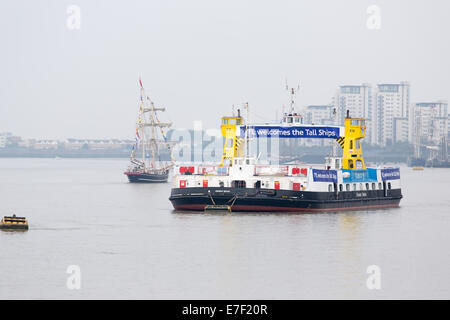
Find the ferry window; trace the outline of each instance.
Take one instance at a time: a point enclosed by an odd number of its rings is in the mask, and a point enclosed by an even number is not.
[[[353,142],[351,139],[350,144],[350,149],[353,149]]]
[[[229,119],[229,124],[234,125],[235,121],[234,119]]]
[[[363,185],[361,182],[359,185],[359,190],[363,190]]]
[[[295,118],[295,122],[298,123],[299,123],[300,118]]]
[[[353,191],[356,191],[356,184],[353,184]]]
[[[380,182],[378,185],[378,189],[381,190],[382,189],[382,185]]]
[[[339,191],[342,192],[343,190],[343,186],[341,183],[339,186]]]
[[[258,182],[257,180],[254,186],[256,188],[261,188],[261,181],[258,180]]]
[[[362,169],[363,168],[362,161],[361,160],[357,160],[356,163],[356,168],[358,169]]]
[[[376,187],[375,183],[372,183],[372,190],[375,190],[376,188]]]
[[[222,122],[222,124],[228,124],[228,119],[223,119]]]
[[[288,117],[287,119],[287,123],[292,123],[293,122],[293,118],[292,117]]]
[[[222,188],[224,187],[224,182],[223,181],[219,181],[219,187],[223,187]]]
[[[332,184],[329,184],[328,187],[328,191],[331,192],[332,192]]]
[[[249,165],[250,164],[250,160],[248,159],[246,159],[246,164]]]
[[[366,190],[367,190],[371,189],[369,187],[369,183],[366,183]]]
[[[346,191],[350,191],[350,185],[348,184],[346,184]]]
[[[236,119],[236,125],[240,125],[241,123],[241,119]]]
[[[350,169],[353,169],[354,168],[353,164],[353,160],[349,160],[348,163]]]
[[[246,188],[246,181],[242,180],[235,180],[233,181],[232,182],[232,187],[237,188]]]
[[[391,189],[391,183],[389,181],[388,185],[388,189]]]
[[[359,124],[359,120],[351,120],[351,125],[354,126],[358,126]]]

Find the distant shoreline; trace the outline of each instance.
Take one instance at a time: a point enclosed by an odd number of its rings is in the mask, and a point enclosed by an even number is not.
[[[52,150],[52,151],[48,150],[18,151],[10,151],[2,150],[0,153],[0,158],[58,158],[56,157],[65,158],[124,158],[129,157],[129,152],[122,152],[118,151],[112,152],[98,152],[86,151],[72,152]]]
[[[102,150],[76,150],[72,151],[64,150],[36,150],[4,149],[0,149],[0,158],[130,158],[130,150],[108,150],[110,151]],[[170,156],[163,155],[161,160],[170,160]]]
[[[98,159],[129,159],[129,153],[117,152],[103,153],[97,152],[62,153],[56,152],[52,153],[36,152],[19,153],[15,152],[0,152],[0,158],[45,158],[50,159],[54,158],[69,159],[83,158]],[[407,155],[401,156],[389,154],[388,153],[384,154],[376,153],[378,154],[369,154],[364,156],[366,164],[373,163],[371,164],[380,163],[407,163]],[[327,154],[317,153],[311,153],[295,159],[297,161],[307,163],[323,163]],[[164,161],[170,161],[170,156],[165,156],[160,159]]]

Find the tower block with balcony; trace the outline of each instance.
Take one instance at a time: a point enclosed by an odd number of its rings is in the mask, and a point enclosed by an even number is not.
[[[360,139],[364,138],[366,129],[365,122],[365,118],[350,118],[348,111],[345,120],[345,136],[343,146],[342,169],[366,169],[366,168],[362,154],[362,151]]]

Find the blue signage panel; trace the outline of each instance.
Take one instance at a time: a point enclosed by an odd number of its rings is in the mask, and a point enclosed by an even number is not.
[[[335,138],[333,139],[339,138],[340,134],[340,127],[331,127],[325,126],[321,127],[311,126],[297,126],[293,127],[273,126],[248,126],[248,136],[257,138],[261,137],[274,138]],[[241,129],[240,133],[241,137],[245,137],[245,126],[241,126],[240,129]]]
[[[377,169],[363,169],[357,170],[351,169],[353,170],[347,169],[342,169],[342,172],[348,172],[350,176],[346,177],[343,177],[343,181],[344,183],[355,182],[370,182],[377,181],[376,170]]]
[[[377,175],[377,169],[373,168],[369,168],[367,169],[368,173],[368,176],[371,181],[376,181],[378,180]]]
[[[337,182],[337,171],[335,170],[324,170],[312,169],[313,179],[314,181],[321,182]]]
[[[381,176],[383,181],[386,180],[393,180],[400,179],[400,169],[398,168],[389,168],[387,169],[381,169]]]

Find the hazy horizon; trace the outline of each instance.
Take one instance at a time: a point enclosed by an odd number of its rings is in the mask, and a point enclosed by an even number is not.
[[[231,113],[233,103],[237,108],[247,101],[253,113],[267,119],[274,119],[288,99],[285,89],[285,78],[292,86],[301,85],[297,105],[329,104],[338,85],[409,81],[411,85],[411,102],[443,100],[450,100],[450,45],[448,41],[450,4],[446,1],[333,1],[229,1],[223,2],[201,1],[53,1],[13,1],[0,3],[0,33],[3,44],[0,56],[2,75],[0,82],[0,132],[9,131],[27,138],[110,138],[133,139],[139,99],[139,76],[147,92],[156,104],[168,108],[164,120],[173,121],[173,128],[192,128],[194,120],[203,120],[203,128],[218,128],[220,116]],[[367,7],[377,5],[381,10],[381,27],[378,31],[367,28]],[[80,8],[81,29],[70,30],[67,26],[67,7],[74,4]]]

